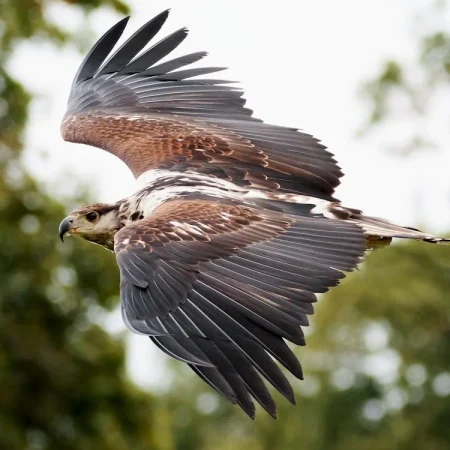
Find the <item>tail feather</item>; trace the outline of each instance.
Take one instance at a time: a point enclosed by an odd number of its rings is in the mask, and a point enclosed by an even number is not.
[[[283,212],[297,216],[308,216],[311,214],[320,214],[330,219],[348,221],[352,222],[358,225],[365,231],[367,248],[377,248],[386,246],[390,244],[393,238],[409,239],[420,240],[432,243],[450,243],[450,238],[443,238],[427,233],[421,231],[415,228],[403,226],[381,218],[373,217],[364,215],[361,210],[345,207],[336,202],[330,202],[319,200],[319,205],[315,205],[313,201],[305,203],[303,197],[300,202],[282,200],[276,198],[256,199],[253,200],[258,206],[269,209]]]
[[[441,238],[428,233],[423,232],[415,228],[402,226],[381,218],[366,216],[359,212],[351,214],[347,220],[355,223],[362,227],[367,236],[367,241],[370,243],[377,243],[383,245],[389,244],[392,238],[396,238],[420,240],[432,243],[446,243],[450,242],[450,238]]]

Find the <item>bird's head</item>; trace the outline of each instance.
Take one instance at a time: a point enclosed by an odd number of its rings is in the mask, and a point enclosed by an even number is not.
[[[60,223],[59,230],[59,234],[62,241],[66,235],[76,234],[87,240],[101,245],[111,250],[114,248],[114,235],[121,227],[118,212],[119,212],[118,205],[114,204],[93,204],[75,210]]]

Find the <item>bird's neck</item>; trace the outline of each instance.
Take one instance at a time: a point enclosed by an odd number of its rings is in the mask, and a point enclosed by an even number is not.
[[[126,225],[137,220],[141,220],[150,216],[155,209],[162,204],[173,199],[186,198],[197,199],[204,198],[239,199],[246,191],[246,190],[228,181],[211,176],[192,172],[181,172],[153,169],[144,173],[138,178],[137,182],[139,189],[134,195],[121,201],[121,205],[119,209],[119,218]]]

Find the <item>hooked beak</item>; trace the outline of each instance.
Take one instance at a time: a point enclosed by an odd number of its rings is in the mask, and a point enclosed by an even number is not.
[[[71,217],[67,217],[60,223],[59,230],[59,234],[60,238],[64,243],[64,236],[69,233],[72,229],[73,224],[73,220]]]

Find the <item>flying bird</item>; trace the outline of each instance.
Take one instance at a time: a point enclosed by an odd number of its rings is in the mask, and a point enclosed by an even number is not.
[[[164,60],[188,35],[184,27],[147,48],[168,17],[166,10],[149,21],[113,52],[129,20],[125,17],[105,33],[91,49],[75,75],[61,129],[63,140],[94,146],[114,154],[127,165],[137,180],[136,194],[112,204],[94,204],[77,209],[60,223],[60,237],[74,233],[114,252],[120,269],[121,316],[129,329],[150,338],[163,352],[185,363],[209,385],[254,418],[256,400],[272,417],[276,417],[276,405],[264,381],[269,382],[291,402],[295,404],[294,391],[277,362],[301,380],[303,375],[300,363],[285,341],[305,345],[302,327],[307,325],[317,295],[338,284],[347,272],[354,270],[368,249],[389,244],[393,238],[410,238],[436,243],[444,240],[412,228],[400,226],[382,219],[365,216],[360,210],[345,207],[333,196],[343,174],[333,156],[319,140],[296,129],[268,124],[252,116],[252,111],[245,107],[242,91],[226,80],[204,76],[224,69],[220,67],[191,67],[207,54],[199,52]]]

